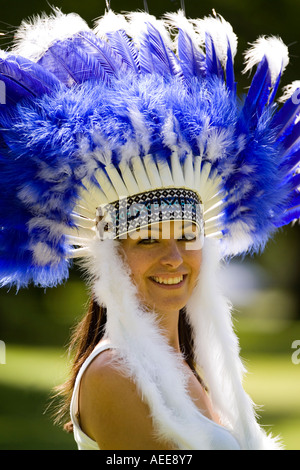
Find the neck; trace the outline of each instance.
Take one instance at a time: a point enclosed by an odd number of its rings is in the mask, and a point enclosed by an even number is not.
[[[157,313],[157,318],[159,326],[161,329],[163,334],[167,340],[168,344],[177,352],[180,353],[180,348],[178,328],[179,316],[179,310],[174,312],[169,312],[166,314]]]

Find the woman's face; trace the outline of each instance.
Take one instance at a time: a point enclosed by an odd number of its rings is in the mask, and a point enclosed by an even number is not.
[[[142,302],[149,308],[164,315],[170,312],[177,312],[185,306],[194,288],[200,270],[202,253],[196,226],[178,221],[169,221],[151,225],[151,228],[147,228],[133,234],[121,241],[125,259],[131,271],[133,280],[137,286]]]

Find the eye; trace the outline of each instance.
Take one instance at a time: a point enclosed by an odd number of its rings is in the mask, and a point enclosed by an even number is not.
[[[184,241],[186,242],[191,241],[195,241],[197,237],[197,234],[190,232],[192,233],[183,234],[181,238],[180,237],[179,241]]]
[[[138,241],[138,245],[152,245],[158,242],[157,241],[156,239],[146,238],[145,239],[141,239]]]

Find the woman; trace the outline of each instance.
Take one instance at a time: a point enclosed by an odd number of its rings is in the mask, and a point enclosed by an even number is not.
[[[185,345],[180,333],[190,333],[184,311],[184,307],[190,297],[197,280],[201,266],[201,249],[194,239],[196,233],[192,226],[183,228],[181,220],[152,225],[151,235],[157,230],[155,238],[150,238],[147,228],[137,232],[137,236],[121,240],[120,253],[130,270],[132,282],[136,285],[139,298],[148,311],[148,315],[155,315],[158,326],[164,334],[168,344],[178,355],[187,377],[189,391],[197,406],[208,418],[219,421],[213,410],[207,394],[201,382],[197,377],[189,334]],[[118,360],[118,352],[114,350],[108,338],[102,338],[98,344],[96,351],[99,353],[90,364],[90,357],[80,385],[80,427],[86,431],[87,436],[93,436],[101,449],[162,449],[175,448],[169,443],[155,437],[148,407],[140,397],[133,381],[124,373],[124,369]],[[162,233],[169,228],[171,233],[164,238]],[[178,332],[179,317],[183,328]]]
[[[74,342],[78,344],[71,381],[64,387],[78,449],[280,449],[277,440],[267,435],[257,423],[253,405],[242,386],[243,367],[239,355],[238,341],[232,327],[230,303],[222,296],[218,278],[220,260],[239,254],[260,251],[277,228],[299,218],[298,191],[299,103],[292,98],[297,82],[286,89],[284,106],[275,113],[275,97],[281,75],[288,62],[288,50],[279,38],[260,38],[246,54],[246,70],[258,65],[246,98],[238,98],[233,67],[237,39],[230,26],[221,16],[190,21],[181,13],[167,15],[163,22],[147,14],[116,15],[109,10],[98,22],[93,32],[80,17],[56,12],[50,17],[37,18],[34,24],[22,23],[14,48],[1,59],[0,72],[7,89],[8,106],[0,114],[1,136],[0,173],[4,179],[0,211],[1,285],[26,286],[30,281],[36,285],[53,286],[67,278],[71,257],[80,258],[88,276],[92,298],[91,308],[77,331]]]
[[[117,257],[122,259],[125,272],[120,274],[120,259],[115,260],[118,265],[118,281],[124,283],[128,274],[127,282],[136,287],[133,299],[126,293],[120,297],[130,298],[126,302],[138,303],[131,308],[146,316],[147,332],[142,334],[142,323],[138,329],[140,335],[141,345],[137,345],[136,338],[132,338],[131,346],[135,341],[135,346],[142,348],[138,355],[143,354],[147,351],[147,341],[146,337],[150,338],[148,349],[152,349],[155,335],[162,336],[163,344],[156,338],[156,353],[160,358],[160,363],[150,364],[152,375],[159,376],[158,368],[171,381],[178,394],[177,399],[189,401],[196,419],[199,413],[207,426],[205,441],[210,433],[217,449],[238,449],[239,445],[234,437],[221,424],[220,418],[215,412],[204,384],[198,374],[194,357],[191,329],[185,309],[197,282],[201,268],[202,252],[201,230],[192,223],[171,220],[158,223],[130,233],[128,237],[117,242]],[[165,419],[158,425],[158,429],[153,428],[151,413],[144,394],[149,395],[149,381],[146,385],[145,393],[141,392],[146,383],[136,384],[137,373],[133,374],[126,359],[111,340],[109,330],[100,319],[99,309],[93,304],[95,321],[91,321],[91,315],[83,321],[88,322],[88,332],[93,328],[95,340],[91,341],[80,326],[75,338],[81,342],[75,361],[74,379],[77,378],[74,392],[74,383],[68,384],[65,391],[73,392],[71,407],[71,413],[76,439],[80,449],[178,449],[178,444],[166,438],[159,428],[168,426]],[[162,348],[168,346],[168,354],[174,355],[175,363],[170,366],[163,367],[163,356],[167,354]],[[130,321],[130,308],[120,307],[125,314],[126,327],[132,327],[136,320]],[[177,370],[173,379],[170,368],[175,366]],[[192,427],[192,421],[187,421],[188,427]],[[147,356],[151,358],[152,352],[148,351]],[[91,353],[92,345],[96,346]],[[86,346],[90,347],[87,353]],[[187,407],[183,407],[186,413]]]

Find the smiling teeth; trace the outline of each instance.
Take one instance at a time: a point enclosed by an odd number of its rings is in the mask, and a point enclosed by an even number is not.
[[[159,277],[153,277],[153,280],[158,283],[163,284],[167,284],[169,285],[174,284],[179,284],[183,279],[183,275],[180,275],[182,276],[171,278],[166,279]]]

